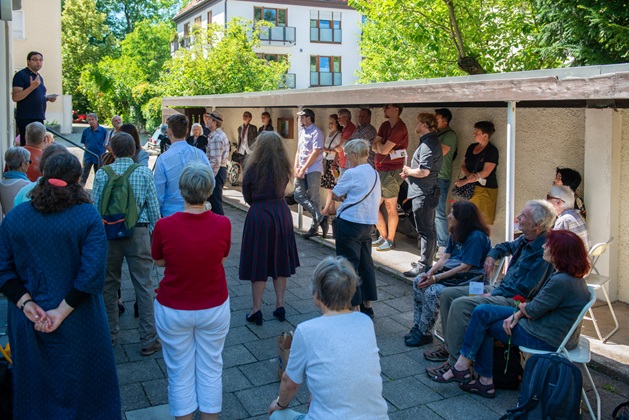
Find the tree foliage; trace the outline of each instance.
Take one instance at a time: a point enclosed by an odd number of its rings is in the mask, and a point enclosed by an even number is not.
[[[62,29],[62,64],[64,69],[62,82],[64,93],[74,96],[75,104],[85,100],[78,89],[80,76],[86,65],[97,62],[102,57],[111,53],[115,47],[115,40],[111,37],[109,29],[105,23],[105,15],[96,11],[96,5],[95,0],[65,0],[61,17]]]
[[[135,25],[139,22],[148,20],[153,23],[164,22],[169,21],[174,16],[180,5],[179,0],[97,0],[97,9],[107,15],[106,21],[115,36],[120,40],[124,39],[126,35],[134,31]]]
[[[543,55],[556,57],[573,65],[589,65],[619,63],[627,62],[629,58],[629,3],[625,1],[595,0],[534,0],[540,25],[540,41]]]

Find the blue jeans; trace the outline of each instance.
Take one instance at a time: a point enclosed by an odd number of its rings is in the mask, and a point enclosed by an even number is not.
[[[438,247],[446,247],[449,234],[446,210],[447,199],[451,182],[450,180],[446,179],[438,178],[438,183],[441,193],[435,217],[435,224],[437,235],[437,243]]]
[[[497,339],[506,345],[510,339],[503,328],[503,321],[514,313],[514,307],[510,307],[485,304],[475,307],[465,333],[463,345],[460,354],[475,362],[474,369],[480,376],[489,378],[493,377],[493,340]],[[555,351],[556,347],[551,346],[526,332],[518,323],[511,331],[512,335],[511,344],[517,346],[523,346],[535,349],[550,351]]]
[[[312,224],[311,228],[315,228],[319,226],[324,217],[321,213],[320,200],[320,196],[321,172],[310,172],[303,177],[305,178],[295,178],[294,183],[295,187],[294,192],[294,197],[295,201],[303,206],[312,216]]]

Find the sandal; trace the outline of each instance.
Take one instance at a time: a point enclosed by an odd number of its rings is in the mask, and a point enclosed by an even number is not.
[[[471,372],[469,368],[465,370],[461,371],[457,370],[453,365],[450,370],[452,371],[454,377],[447,379],[444,378],[445,372],[439,375],[432,376],[431,379],[436,382],[441,383],[447,383],[455,381],[461,383],[466,383],[472,380],[472,376]]]
[[[426,367],[425,370],[429,377],[442,375],[446,372],[451,369],[451,365],[447,362],[442,363],[442,364],[435,367]]]
[[[466,383],[462,383],[459,385],[462,390],[471,393],[476,393],[486,398],[496,398],[496,392],[494,384],[483,385],[480,381],[480,379],[477,379],[472,382]]]

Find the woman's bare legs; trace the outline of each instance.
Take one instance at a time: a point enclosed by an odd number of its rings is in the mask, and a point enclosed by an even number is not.
[[[260,310],[261,303],[266,283],[265,281],[252,281],[252,287],[253,305],[250,314],[253,314],[259,310]]]
[[[322,213],[324,216],[333,215],[336,213],[336,209],[334,201],[332,199],[332,190],[327,190],[326,202],[324,208],[322,209]]]
[[[276,309],[284,306],[284,296],[286,288],[287,282],[287,277],[279,277],[273,280],[274,288],[276,296],[276,306],[275,304]]]

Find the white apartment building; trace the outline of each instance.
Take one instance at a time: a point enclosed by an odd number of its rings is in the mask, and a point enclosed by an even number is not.
[[[171,44],[171,52],[189,45],[189,36],[194,25],[203,27],[210,23],[225,24],[235,17],[258,21],[263,20],[272,22],[276,25],[260,33],[261,44],[257,51],[260,56],[268,60],[289,60],[290,68],[286,78],[286,85],[290,88],[302,88],[326,86],[337,86],[355,84],[357,71],[361,57],[359,51],[359,40],[361,15],[347,5],[347,1],[337,0],[296,0],[281,2],[246,0],[194,0],[173,18],[177,25],[178,39]]]

